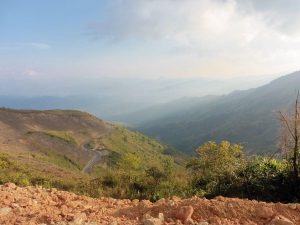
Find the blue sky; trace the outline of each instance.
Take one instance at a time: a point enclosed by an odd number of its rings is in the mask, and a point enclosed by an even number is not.
[[[274,0],[270,1],[248,0],[189,0],[185,1],[171,0],[66,0],[0,0],[0,77],[63,77],[67,78],[86,77],[143,77],[148,78],[163,77],[189,77],[193,76],[220,77],[244,76],[287,72],[299,69],[300,47],[300,1],[294,0]]]

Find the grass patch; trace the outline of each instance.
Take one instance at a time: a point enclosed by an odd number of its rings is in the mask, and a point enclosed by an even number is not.
[[[64,155],[59,154],[54,152],[50,150],[51,151],[44,152],[45,155],[43,155],[39,156],[42,161],[46,161],[47,162],[52,163],[60,167],[72,170],[81,170],[81,166],[79,166],[76,162]]]
[[[115,157],[112,161],[117,161],[120,156],[127,154],[133,154],[137,155],[141,158],[143,162],[142,164],[145,169],[152,166],[161,166],[162,162],[171,157],[163,154],[166,149],[168,147],[152,139],[145,136],[138,132],[132,132],[125,128],[119,126],[115,126],[117,127],[109,134],[102,137],[97,140],[98,144],[102,145],[106,148],[116,153]]]
[[[46,131],[42,132],[49,136],[52,137],[59,139],[70,144],[75,145],[77,146],[78,144],[76,140],[69,132],[59,131]]]
[[[0,152],[0,185],[9,182],[13,182],[19,186],[40,185],[46,188],[50,188],[54,187],[63,190],[70,191],[74,192],[78,194],[83,194],[90,195],[88,187],[89,179],[82,177],[76,177],[70,173],[70,175],[63,178],[59,178],[48,172],[42,172],[44,171],[41,167],[41,170],[35,170],[30,167],[30,165],[25,164],[21,161],[13,159],[10,155]],[[42,156],[38,154],[35,154],[34,159],[40,161]]]

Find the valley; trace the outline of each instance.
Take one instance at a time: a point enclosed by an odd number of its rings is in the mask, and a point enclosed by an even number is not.
[[[261,1],[257,0],[67,0],[60,1],[45,0],[0,0],[0,225],[300,225],[300,72],[299,68],[300,48],[300,1],[290,0]]]
[[[145,109],[132,114],[127,114],[120,118],[121,122],[128,124],[134,129],[168,144],[180,150],[189,154],[193,154],[195,149],[200,145],[211,140],[217,141],[226,140],[243,145],[248,153],[263,154],[272,154],[277,152],[277,140],[279,124],[277,110],[289,111],[294,103],[300,86],[300,72],[294,72],[294,73],[278,78],[267,84],[260,87],[242,91],[235,91],[227,95],[217,96],[210,96],[198,98],[185,98],[172,102]]]

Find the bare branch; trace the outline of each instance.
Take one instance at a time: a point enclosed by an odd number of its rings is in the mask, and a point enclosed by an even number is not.
[[[281,111],[278,111],[279,116],[280,114],[280,119],[286,126],[286,127],[288,130],[290,134],[293,138],[295,141],[296,138],[293,132],[292,131],[292,130],[287,119],[286,117],[285,119],[285,117],[282,113]]]

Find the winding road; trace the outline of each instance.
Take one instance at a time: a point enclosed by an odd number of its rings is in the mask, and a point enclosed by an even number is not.
[[[92,159],[88,161],[84,168],[82,170],[83,173],[89,174],[92,172],[93,166],[97,164],[101,160],[103,156],[106,156],[110,154],[110,151],[102,146],[97,148],[93,148],[93,149],[89,147],[89,142],[86,143],[82,145],[82,149],[85,151],[90,152],[94,155]],[[102,135],[100,136],[103,136],[109,134],[112,130],[112,126],[109,126],[108,129],[109,130]]]
[[[103,156],[109,155],[109,151],[105,149],[85,149],[85,151],[92,151],[94,153],[94,157],[89,161],[88,162],[82,170],[83,174],[84,173],[90,174],[92,170],[93,166],[99,162]]]

